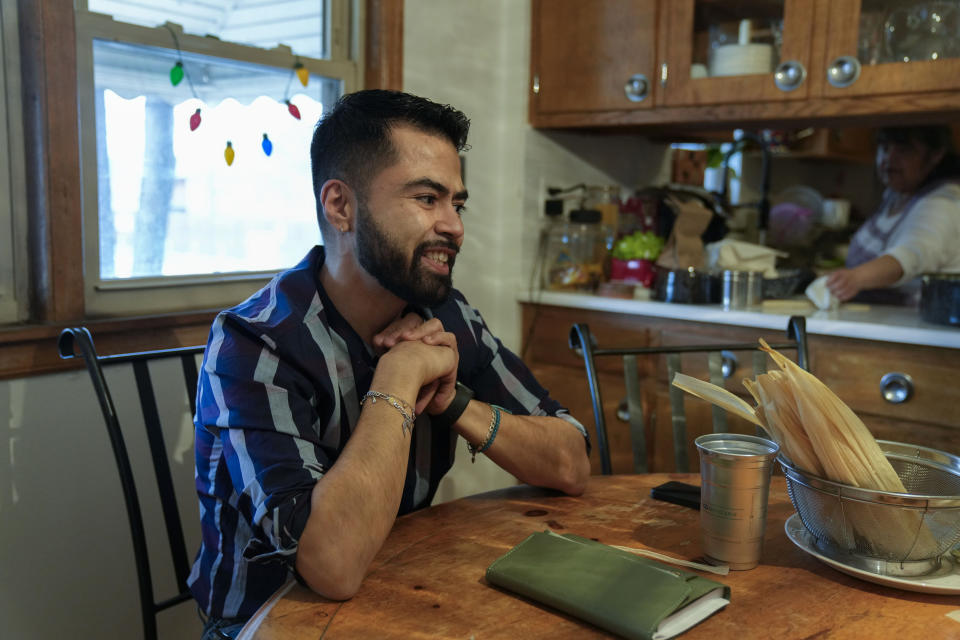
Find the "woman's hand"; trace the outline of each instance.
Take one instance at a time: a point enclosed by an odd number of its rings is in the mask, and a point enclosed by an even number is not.
[[[856,296],[863,288],[860,282],[859,274],[856,269],[849,269],[843,268],[835,271],[829,275],[826,281],[826,286],[835,297],[841,302],[845,302]]]
[[[883,288],[895,285],[904,275],[903,267],[897,259],[890,255],[881,256],[850,269],[839,269],[829,275],[826,284],[827,288],[842,302],[848,301],[864,290]]]

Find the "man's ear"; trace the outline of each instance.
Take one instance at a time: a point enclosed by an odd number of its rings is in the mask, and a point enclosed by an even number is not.
[[[338,179],[329,179],[322,185],[320,193],[320,204],[325,218],[331,227],[341,232],[349,232],[354,228],[354,224],[357,205],[357,201],[354,191],[344,182]]]

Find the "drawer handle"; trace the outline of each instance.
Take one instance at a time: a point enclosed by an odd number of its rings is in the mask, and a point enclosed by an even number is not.
[[[912,397],[914,389],[913,381],[910,375],[897,372],[886,373],[881,379],[880,384],[881,394],[886,401],[893,404],[901,404],[906,402]]]
[[[724,379],[726,380],[732,377],[737,370],[738,360],[735,354],[731,351],[725,350],[721,352],[721,372]]]

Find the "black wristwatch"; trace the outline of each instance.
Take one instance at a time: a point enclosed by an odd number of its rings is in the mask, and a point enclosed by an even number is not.
[[[434,426],[449,428],[458,420],[465,410],[469,402],[474,397],[474,392],[468,387],[458,381],[456,384],[456,392],[453,399],[445,411],[437,415],[431,416],[431,424]]]

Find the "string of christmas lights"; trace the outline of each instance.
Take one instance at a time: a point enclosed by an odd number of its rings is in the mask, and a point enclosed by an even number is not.
[[[177,60],[169,73],[169,78],[172,86],[177,87],[185,78],[194,98],[203,103],[198,94],[187,69],[184,65],[177,35],[168,23],[163,26],[170,32],[177,54]],[[290,86],[295,75],[303,87],[307,87],[309,80],[309,70],[300,62],[299,58],[295,58],[285,90],[282,102],[286,105],[288,113],[293,117],[300,120],[301,114],[298,108],[290,99]],[[233,164],[236,154],[231,141],[227,140],[224,152],[225,163],[229,166]],[[195,131],[202,123],[201,109],[197,108],[189,119],[189,126],[191,131]],[[266,133],[262,134],[261,148],[267,157],[271,156],[273,149],[273,144]]]

